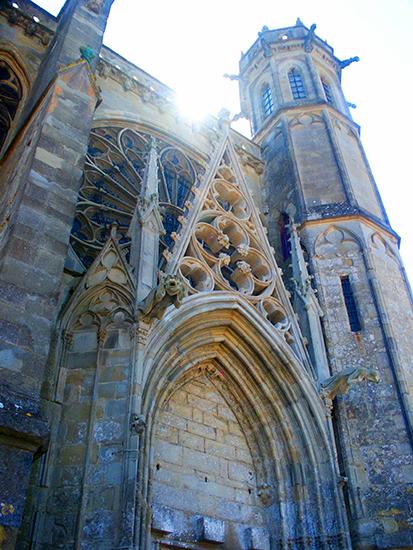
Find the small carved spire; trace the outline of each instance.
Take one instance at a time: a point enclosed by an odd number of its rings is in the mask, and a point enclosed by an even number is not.
[[[157,146],[157,142],[156,138],[152,137],[151,140],[151,145],[148,157],[143,180],[142,184],[141,195],[142,199],[150,200],[153,196],[158,194],[158,163]]]
[[[292,281],[294,285],[297,296],[302,300],[308,321],[309,328],[316,365],[317,373],[317,377],[319,381],[325,379],[329,374],[328,362],[325,347],[320,318],[323,314],[322,310],[319,304],[314,290],[311,284],[312,277],[309,274],[301,245],[296,223],[295,225],[292,219],[289,225],[292,263],[293,276]]]
[[[117,240],[117,234],[118,224],[115,222],[113,222],[110,226],[110,236],[113,240]]]

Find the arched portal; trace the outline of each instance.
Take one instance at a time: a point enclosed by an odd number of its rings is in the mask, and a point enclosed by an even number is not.
[[[146,421],[146,429],[140,443],[136,533],[137,547],[144,548],[202,548],[205,543],[226,549],[243,548],[347,548],[348,544],[341,497],[338,490],[336,470],[323,405],[309,376],[284,340],[243,297],[229,292],[215,292],[208,295],[190,297],[181,308],[169,312],[148,340],[142,364],[144,385],[142,411]],[[231,439],[231,425],[238,439]]]

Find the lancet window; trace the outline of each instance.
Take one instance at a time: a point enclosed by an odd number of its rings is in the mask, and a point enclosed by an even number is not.
[[[126,128],[105,127],[92,130],[84,171],[84,177],[79,194],[76,214],[71,237],[71,245],[85,268],[89,267],[109,236],[111,223],[117,223],[120,244],[128,257],[130,242],[128,231],[143,180],[151,139],[151,135]],[[193,198],[192,187],[197,184],[197,176],[200,166],[191,160],[180,150],[157,139],[159,190],[159,205],[166,233],[161,239],[160,259],[164,261],[163,251],[174,247],[173,235],[180,227],[179,217],[184,213],[185,203]]]
[[[328,103],[333,104],[334,104],[334,100],[330,84],[323,79],[321,80],[325,96]]]
[[[306,93],[303,82],[301,74],[293,67],[288,74],[289,81],[292,93],[294,99],[301,99],[306,98]]]
[[[268,84],[265,84],[262,89],[261,96],[261,102],[263,117],[266,118],[273,112],[273,102],[272,93],[270,88]]]
[[[20,103],[22,99],[22,86],[18,77],[8,63],[4,60],[0,59],[0,150],[5,142],[17,112]]]
[[[352,332],[359,332],[361,329],[361,325],[358,313],[355,299],[351,285],[349,276],[342,276],[341,279],[341,283],[343,295],[348,317],[350,326]]]

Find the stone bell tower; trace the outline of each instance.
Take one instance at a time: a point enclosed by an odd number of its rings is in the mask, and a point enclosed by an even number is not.
[[[316,366],[321,344],[325,345],[327,372],[318,372],[318,383],[322,389],[326,374],[347,376],[351,372],[379,375],[380,383],[353,385],[345,395],[325,392],[328,412],[332,414],[342,485],[355,548],[410,548],[413,544],[413,531],[411,519],[413,462],[412,439],[412,299],[398,251],[398,238],[389,223],[360,140],[358,125],[353,121],[341,87],[342,70],[358,58],[341,61],[335,57],[333,48],[315,34],[315,24],[308,28],[298,18],[296,26],[273,30],[264,27],[253,45],[241,59],[239,79],[242,110],[251,122],[253,140],[260,145],[265,163],[264,190],[267,200],[267,225],[278,263],[283,267],[285,282],[292,292],[294,304]],[[322,328],[317,337],[301,294],[318,290],[319,312]],[[297,265],[298,234],[302,247],[300,259],[306,258],[313,283],[306,286],[297,277],[291,266]]]

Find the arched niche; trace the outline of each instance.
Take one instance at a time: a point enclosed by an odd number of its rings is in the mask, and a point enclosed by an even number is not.
[[[32,529],[39,545],[52,548],[73,548],[81,547],[109,549],[119,546],[123,530],[122,505],[122,480],[124,476],[124,450],[130,427],[129,410],[133,345],[133,289],[127,268],[118,245],[111,238],[74,291],[58,320],[55,359],[51,361],[44,390],[44,412],[51,424],[51,440],[37,483],[42,488],[42,500],[38,498],[39,487],[34,489],[35,498],[30,510]]]
[[[287,344],[246,300],[229,292],[214,292],[213,294],[192,296],[177,310],[169,311],[147,343],[143,366],[144,387],[142,401],[142,411],[147,427],[140,440],[135,525],[136,545],[146,549],[153,543],[156,548],[174,547],[180,539],[198,549],[208,540],[205,526],[213,526],[221,539],[209,542],[220,548],[256,548],[250,538],[261,537],[262,548],[296,548],[305,540],[310,546],[333,540],[337,548],[348,548],[342,501],[338,489],[334,459],[325,419],[325,410],[312,382]],[[219,424],[227,415],[237,426],[242,448],[246,449],[244,477],[240,479],[244,502],[232,501],[231,482],[222,473],[230,462],[226,457],[214,462],[220,452],[236,456],[236,449],[220,447],[217,443],[225,443],[225,430],[221,423],[219,436],[223,441],[214,440],[213,423]],[[209,441],[197,432],[199,449],[185,450],[184,439],[190,439],[189,425],[202,419],[205,432],[210,434]],[[215,473],[206,470],[206,462],[215,463],[221,474],[214,477],[215,486],[207,489],[205,478]],[[213,397],[197,404],[202,389]],[[201,406],[207,407],[210,400],[213,413],[204,417]],[[190,485],[184,505],[179,496]],[[167,416],[173,414],[175,425],[168,425]],[[224,517],[225,509],[233,512],[232,517]]]

